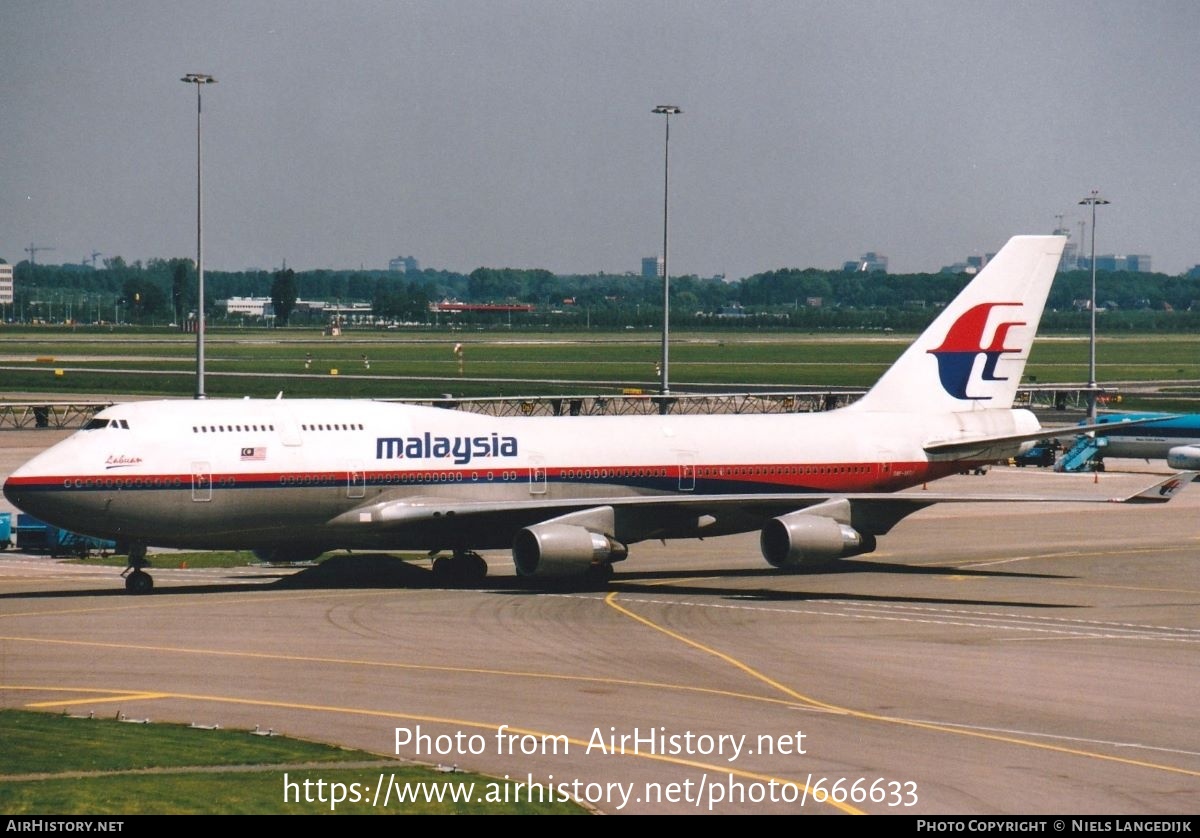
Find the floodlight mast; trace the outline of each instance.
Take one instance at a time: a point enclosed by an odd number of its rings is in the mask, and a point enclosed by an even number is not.
[[[196,160],[197,180],[196,219],[197,237],[197,291],[198,295],[197,318],[197,346],[195,399],[206,399],[205,386],[204,352],[205,330],[205,302],[204,275],[202,255],[202,182],[201,127],[202,106],[201,89],[203,85],[216,83],[216,79],[209,74],[190,73],[181,78],[182,82],[195,85],[197,98]]]
[[[1088,420],[1090,424],[1096,424],[1097,419],[1096,328],[1096,308],[1097,302],[1095,253],[1096,249],[1096,205],[1108,205],[1110,201],[1099,197],[1099,190],[1093,189],[1089,196],[1080,201],[1078,205],[1091,205],[1091,230],[1092,231],[1090,267],[1091,271],[1089,366],[1088,399]]]
[[[651,112],[664,115],[665,121],[664,164],[663,257],[663,320],[661,362],[660,367],[662,396],[670,393],[669,381],[669,306],[668,233],[669,162],[669,128],[670,116],[683,113],[679,107],[671,105],[661,105],[655,107]]]

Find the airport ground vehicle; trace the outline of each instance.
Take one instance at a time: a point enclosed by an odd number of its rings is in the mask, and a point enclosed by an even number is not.
[[[1018,467],[1031,466],[1053,466],[1056,460],[1057,448],[1051,441],[1042,441],[1028,450],[1018,454],[1013,459],[1013,463]]]
[[[53,557],[70,556],[84,558],[95,553],[105,554],[116,552],[118,543],[114,540],[87,536],[48,524],[28,514],[19,513],[16,526],[13,531],[17,548],[25,552],[45,553]]]

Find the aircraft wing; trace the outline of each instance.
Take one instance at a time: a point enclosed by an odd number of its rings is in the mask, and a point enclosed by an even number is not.
[[[958,493],[951,494],[912,490],[890,495],[843,496],[850,499],[888,498],[899,502],[911,498],[929,503],[1000,502],[1074,503],[1165,503],[1171,500],[1187,487],[1198,472],[1180,471],[1160,480],[1148,487],[1127,495],[1115,497],[1104,497],[1097,495],[1032,495],[1028,494],[990,495],[977,495]]]
[[[587,498],[474,501],[448,497],[426,496],[385,499],[362,505],[329,521],[332,526],[372,526],[383,529],[438,523],[446,527],[469,526],[480,518],[519,527],[597,509],[608,509],[622,513],[642,513],[649,517],[674,514],[697,516],[736,513],[743,516],[769,518],[836,500],[864,507],[880,506],[902,513],[900,517],[936,503],[990,502],[1085,503],[1167,503],[1188,485],[1197,472],[1179,472],[1127,496],[1105,497],[1092,494],[1001,494],[979,495],[918,490],[890,493],[766,493],[762,494],[632,495]]]

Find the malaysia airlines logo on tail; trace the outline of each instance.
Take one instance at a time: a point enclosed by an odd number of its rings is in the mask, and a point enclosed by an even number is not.
[[[1011,348],[1003,346],[1011,327],[1027,325],[1024,321],[1002,321],[996,327],[989,346],[982,344],[992,308],[1022,306],[1019,302],[1001,303],[982,303],[971,308],[961,315],[950,328],[940,346],[927,352],[936,356],[942,386],[952,397],[963,400],[990,400],[991,396],[968,396],[967,389],[977,356],[983,353],[985,361],[980,377],[984,381],[1006,381],[1008,377],[996,376],[996,368],[1001,356],[1007,353],[1021,353],[1021,348]]]
[[[1168,499],[1183,488],[1186,484],[1184,480],[1176,478],[1169,481],[1161,485],[1158,491],[1159,495]]]

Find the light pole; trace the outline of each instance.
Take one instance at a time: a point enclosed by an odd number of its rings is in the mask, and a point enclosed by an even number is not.
[[[201,158],[201,118],[202,110],[201,89],[203,85],[216,83],[216,79],[208,74],[190,73],[181,78],[182,82],[195,85],[197,97],[196,167],[197,171],[197,264],[198,286],[196,385],[195,399],[206,399],[204,379],[204,348],[205,320],[204,307],[205,303],[204,278],[202,255],[202,199]]]
[[[670,105],[655,106],[652,113],[665,115],[664,169],[663,271],[663,322],[661,364],[661,394],[669,395],[669,281],[668,258],[668,211],[669,179],[669,123],[670,115],[683,113],[679,107]]]
[[[1095,259],[1096,243],[1096,206],[1110,204],[1108,200],[1099,197],[1099,191],[1093,188],[1089,196],[1080,201],[1078,205],[1091,205],[1091,227],[1092,233],[1090,265],[1091,269],[1090,332],[1089,354],[1088,419],[1090,424],[1095,424],[1097,417],[1096,344],[1096,263]]]

